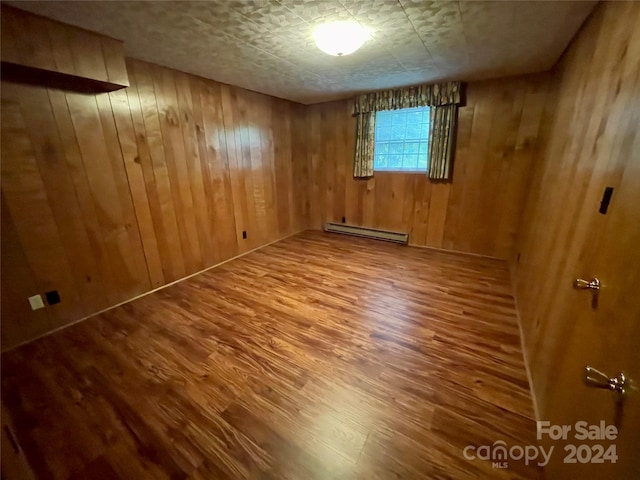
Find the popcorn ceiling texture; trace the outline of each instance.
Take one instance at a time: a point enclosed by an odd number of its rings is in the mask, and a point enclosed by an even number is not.
[[[6,2],[13,6],[123,40],[128,56],[263,93],[303,103],[314,103],[347,97],[359,92],[445,80],[474,80],[546,70],[554,64],[596,2],[580,2],[372,0],[279,0],[243,1],[214,0],[201,2],[177,1]],[[357,53],[344,57],[328,56],[317,49],[312,38],[312,30],[317,24],[337,20],[352,20],[372,29],[373,37]]]

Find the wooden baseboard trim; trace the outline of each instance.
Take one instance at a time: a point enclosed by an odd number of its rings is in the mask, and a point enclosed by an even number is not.
[[[529,361],[527,354],[524,337],[524,333],[521,319],[520,310],[516,293],[516,278],[515,269],[512,261],[509,261],[509,271],[511,282],[512,296],[513,296],[516,309],[516,314],[520,337],[520,341],[527,378],[529,383],[529,387],[532,399],[534,414],[536,422],[541,420],[537,398],[534,388]]]
[[[487,259],[493,260],[506,261],[508,260],[503,258],[481,254],[471,252],[467,252],[455,250],[446,249],[437,247],[428,246],[409,243],[408,246],[425,249],[432,250],[444,253],[461,255]]]

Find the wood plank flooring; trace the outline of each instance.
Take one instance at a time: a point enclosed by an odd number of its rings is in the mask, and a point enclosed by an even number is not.
[[[500,439],[511,445],[535,444],[535,427],[506,262],[309,231],[287,239],[2,355],[2,401],[12,420],[14,434],[38,478],[227,479],[541,478],[541,471],[512,460],[508,469],[493,469],[490,462],[465,460],[461,450],[467,445],[489,445]]]

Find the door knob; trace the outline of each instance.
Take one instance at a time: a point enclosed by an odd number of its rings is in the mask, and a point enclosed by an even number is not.
[[[575,280],[574,284],[574,288],[579,289],[588,289],[599,290],[600,288],[600,281],[599,279],[594,277],[593,279],[589,281],[579,278]]]

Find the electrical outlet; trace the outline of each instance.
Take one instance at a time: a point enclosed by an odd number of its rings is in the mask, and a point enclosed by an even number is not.
[[[61,302],[60,297],[58,291],[54,290],[55,291],[50,291],[45,293],[45,297],[48,305],[54,305]]]
[[[343,216],[342,219],[342,223],[346,223],[346,217]]]
[[[247,239],[247,231],[243,231],[242,233],[242,237],[243,239]]]
[[[43,301],[42,296],[38,294],[27,298],[30,304],[32,310],[36,310],[41,309],[45,307],[45,305]]]

